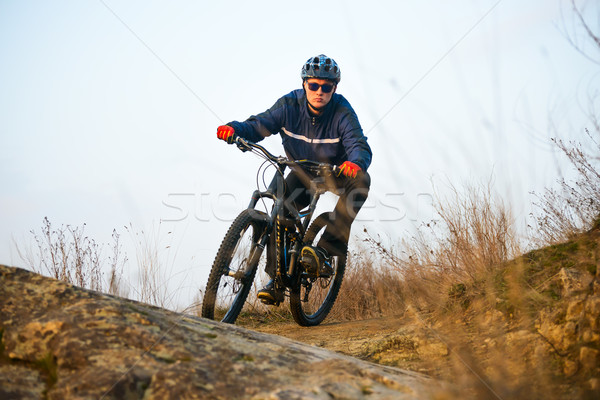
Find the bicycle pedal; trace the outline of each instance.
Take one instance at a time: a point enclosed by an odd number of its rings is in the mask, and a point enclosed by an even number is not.
[[[267,293],[259,293],[257,297],[262,303],[266,305],[270,305],[279,306],[282,302],[276,299],[271,295]]]
[[[271,299],[264,298],[260,298],[261,303],[262,303],[269,306],[274,306],[278,307],[280,304],[280,302],[275,301]]]

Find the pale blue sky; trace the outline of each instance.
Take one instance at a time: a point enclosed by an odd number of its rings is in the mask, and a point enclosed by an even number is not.
[[[443,189],[445,183],[494,180],[496,190],[512,204],[521,225],[530,211],[531,193],[552,184],[564,164],[550,144],[550,117],[563,138],[580,138],[585,124],[586,95],[598,88],[598,67],[581,56],[564,38],[567,32],[580,36],[566,0],[436,1],[324,1],[315,11],[304,2],[78,1],[16,1],[0,0],[0,262],[20,265],[12,240],[24,246],[31,242],[30,230],[40,228],[45,215],[55,224],[86,225],[88,235],[107,243],[114,227],[128,237],[122,226],[131,224],[138,230],[158,227],[171,247],[167,256],[178,277],[187,277],[189,291],[202,282],[230,220],[245,205],[255,185],[258,160],[216,140],[216,125],[235,119],[242,120],[271,106],[278,97],[300,86],[299,69],[308,57],[325,52],[341,65],[342,80],[338,90],[353,104],[375,154],[372,166],[373,188],[368,208],[359,216],[370,229],[397,239],[405,238],[410,227],[433,216],[427,202],[434,182]],[[594,1],[578,1],[588,21],[597,27],[599,11]],[[280,153],[279,137],[269,139],[268,148]],[[126,244],[133,259],[132,243]]]

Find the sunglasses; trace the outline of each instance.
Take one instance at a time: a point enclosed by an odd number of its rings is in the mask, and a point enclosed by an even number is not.
[[[307,82],[307,86],[309,90],[314,91],[318,91],[319,88],[321,88],[323,93],[330,93],[333,89],[335,85],[329,83],[320,85],[320,84],[312,82]]]

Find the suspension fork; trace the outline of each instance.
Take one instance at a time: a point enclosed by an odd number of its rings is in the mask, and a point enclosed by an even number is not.
[[[275,235],[275,249],[276,275],[280,283],[289,288],[291,282],[290,278],[289,267],[294,264],[295,258],[292,251],[288,251],[288,247],[290,240],[288,229],[295,229],[293,222],[290,224],[291,221],[281,216],[276,216],[274,229],[272,233]]]
[[[261,255],[264,250],[269,239],[268,228],[268,224],[264,229],[257,241],[253,243],[249,258],[246,264],[245,268],[234,272],[230,270],[227,273],[228,276],[232,277],[237,280],[243,280],[251,274],[251,269],[259,263]]]
[[[301,238],[297,231],[296,220],[284,218],[277,220],[277,228],[276,232],[278,236],[277,243],[276,245],[280,255],[278,267],[278,274],[286,287],[291,287],[295,280],[295,267],[299,252],[301,243]]]

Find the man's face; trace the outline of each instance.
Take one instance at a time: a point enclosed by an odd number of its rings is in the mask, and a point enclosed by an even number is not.
[[[314,109],[319,110],[326,106],[328,104],[336,90],[336,84],[331,81],[323,79],[310,78],[304,81],[304,87],[307,97],[308,102]],[[327,93],[325,92],[322,85],[325,85],[326,90],[329,86],[332,89]],[[315,89],[317,90],[311,90],[311,88]]]

